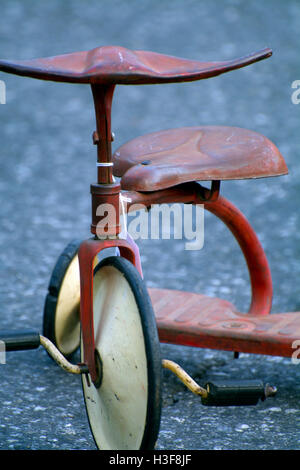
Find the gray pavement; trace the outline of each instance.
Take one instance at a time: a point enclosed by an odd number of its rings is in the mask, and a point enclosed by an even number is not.
[[[300,5],[298,1],[265,0],[248,2],[239,0],[201,2],[194,0],[137,1],[53,0],[47,2],[12,0],[2,0],[0,7],[0,57],[10,59],[31,58],[89,49],[102,45],[121,45],[129,48],[149,50],[200,60],[221,60],[240,56],[267,46],[273,48],[274,54],[271,59],[217,78],[197,83],[142,87],[118,87],[115,96],[113,110],[113,129],[116,135],[115,146],[144,133],[172,127],[216,124],[246,127],[268,136],[279,147],[287,162],[290,172],[289,176],[265,180],[223,183],[222,192],[244,212],[255,229],[266,251],[273,274],[274,290],[273,313],[300,310],[300,305],[299,122],[300,107],[291,103],[291,83],[300,78],[299,61],[300,39],[299,35]],[[94,115],[89,87],[50,83],[0,74],[7,86],[7,105],[0,105],[0,246],[0,329],[33,328],[41,331],[43,304],[52,267],[63,248],[72,238],[89,238],[90,210],[89,184],[94,180],[95,149],[91,144],[91,134],[94,129]],[[287,359],[242,354],[239,360],[234,360],[232,353],[162,345],[162,356],[178,361],[200,383],[212,378],[263,378],[279,388],[277,397],[252,408],[206,408],[168,372],[164,372],[164,401],[157,449],[300,449],[300,368]],[[9,353],[6,365],[0,365],[0,449],[95,449],[86,418],[80,380],[62,372],[40,348],[36,351]],[[245,312],[249,302],[248,274],[241,254],[226,229],[210,215],[205,215],[205,248],[198,252],[184,251],[184,241],[139,241],[147,285],[188,290],[229,299]]]

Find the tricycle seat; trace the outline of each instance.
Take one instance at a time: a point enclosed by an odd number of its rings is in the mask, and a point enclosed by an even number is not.
[[[83,51],[51,57],[30,60],[14,61],[0,60],[0,70],[9,73],[40,79],[61,82],[100,84],[146,84],[179,82],[197,80],[212,77],[228,71],[240,68],[271,56],[272,51],[268,48],[237,59],[219,62],[200,62],[147,51],[134,51],[118,46],[104,46],[88,51]]]
[[[114,169],[114,175],[121,178],[121,185],[124,190],[151,191],[165,189],[183,183],[193,181],[226,180],[268,177],[282,175],[288,172],[284,159],[275,145],[267,138],[253,131],[241,128],[221,126],[204,126],[202,127],[187,127],[156,132],[136,138],[121,146],[113,155]]]

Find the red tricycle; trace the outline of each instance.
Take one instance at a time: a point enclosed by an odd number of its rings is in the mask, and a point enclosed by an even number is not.
[[[52,273],[44,307],[43,334],[31,331],[1,332],[0,338],[7,351],[38,348],[41,344],[59,365],[69,372],[81,375],[86,409],[92,433],[98,449],[153,449],[158,436],[161,410],[162,367],[172,370],[191,391],[200,396],[204,406],[248,406],[275,395],[277,388],[258,380],[197,383],[177,364],[160,358],[160,342],[222,350],[291,357],[293,344],[300,336],[300,312],[270,314],[272,299],[272,279],[265,253],[254,231],[242,213],[219,193],[221,181],[271,177],[287,174],[287,168],[281,153],[270,140],[262,135],[243,128],[220,126],[187,127],[160,131],[135,138],[112,152],[111,108],[115,87],[119,85],[144,85],[194,81],[213,77],[255,63],[273,55],[269,48],[238,59],[218,62],[201,62],[145,51],[134,51],[121,47],[111,46],[46,58],[20,61],[0,61],[0,71],[43,80],[91,85],[97,125],[92,140],[97,148],[97,181],[91,185],[91,238],[83,241],[72,241],[61,254]],[[139,205],[148,209],[162,203],[173,203],[201,205],[224,222],[238,242],[248,266],[253,298],[248,312],[241,312],[229,301],[190,292],[162,289],[147,289],[144,282],[138,247],[120,220]],[[115,248],[116,254],[99,260],[98,254],[108,248]],[[69,359],[80,346],[81,362],[74,365]],[[210,187],[203,186],[203,182],[210,182]]]

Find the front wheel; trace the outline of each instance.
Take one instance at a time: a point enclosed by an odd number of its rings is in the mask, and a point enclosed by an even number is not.
[[[153,449],[158,435],[161,409],[161,364],[159,342],[155,319],[150,299],[144,283],[135,267],[126,259],[116,256],[103,259],[96,268],[94,274],[93,297],[94,328],[96,355],[100,362],[102,370],[102,382],[96,386],[91,382],[90,387],[85,375],[82,376],[83,393],[90,427],[97,447],[103,450],[122,450]],[[83,362],[83,345],[81,351],[81,359]]]

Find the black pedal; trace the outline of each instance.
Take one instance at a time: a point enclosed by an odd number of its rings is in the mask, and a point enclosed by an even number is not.
[[[263,401],[268,397],[276,395],[276,388],[269,385],[264,385],[262,381],[258,380],[236,381],[238,380],[227,380],[229,381],[218,382],[220,381],[209,382],[204,386],[208,392],[207,397],[201,397],[202,404],[206,406],[249,406],[256,405],[260,399]]]
[[[13,351],[35,349],[40,346],[40,336],[38,332],[25,330],[23,331],[0,331],[0,341],[5,342],[5,351]]]

